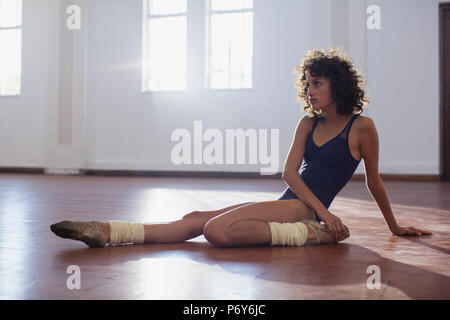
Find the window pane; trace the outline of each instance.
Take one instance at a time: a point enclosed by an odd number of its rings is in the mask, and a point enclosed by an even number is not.
[[[243,13],[221,14],[215,14],[211,16],[211,43],[213,51],[228,51],[231,47],[234,52],[238,52],[241,54],[251,54],[253,46],[253,12],[245,12]]]
[[[230,71],[231,69],[230,80],[230,88],[251,88],[251,57],[232,57]]]
[[[221,88],[229,88],[229,73],[230,75],[229,68],[230,64],[229,63],[229,57],[227,53],[215,53],[217,54],[212,54],[210,58],[211,60],[210,65],[211,63],[211,71],[210,88],[214,89]]]
[[[164,90],[182,90],[186,89],[186,17],[167,17],[169,18],[150,19],[148,20],[147,58],[144,64],[146,72],[144,76],[144,89],[153,91]]]
[[[22,0],[0,0],[0,27],[13,27],[21,25],[22,9]]]
[[[149,0],[149,6],[150,14],[156,15],[161,14],[170,14],[185,13],[187,10],[187,0]]]
[[[210,88],[251,88],[252,65],[253,45],[253,12],[245,12],[243,13],[221,14],[215,14],[211,16],[210,32],[211,36],[210,46]]]
[[[253,0],[211,0],[211,10],[235,10],[253,8]]]
[[[20,94],[21,57],[21,29],[9,29],[7,30],[0,30],[0,95],[16,95]]]

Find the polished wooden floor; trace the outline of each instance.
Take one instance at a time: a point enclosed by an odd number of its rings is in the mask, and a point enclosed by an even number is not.
[[[215,210],[241,202],[276,200],[286,185],[280,180],[234,179],[47,176],[43,175],[0,174],[0,299],[7,299],[450,299],[450,293],[450,182],[384,182],[395,216],[401,225],[418,227],[433,231],[434,235],[419,237],[398,237],[391,234],[376,203],[371,197],[362,181],[350,181],[334,201],[329,210],[340,217],[350,230],[352,236],[337,245],[285,247],[214,248],[202,236],[183,243],[152,245],[127,245],[97,249],[89,248],[82,242],[58,238],[50,231],[49,224],[62,220],[123,220],[145,222],[172,221],[193,210]],[[80,267],[81,289],[67,289],[67,279],[73,275],[65,272],[71,264]],[[369,289],[367,282],[373,271],[368,272],[368,267],[374,265],[380,268],[381,288]]]

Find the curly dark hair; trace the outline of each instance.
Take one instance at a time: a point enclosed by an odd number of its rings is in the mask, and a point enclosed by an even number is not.
[[[329,51],[319,50],[312,50],[308,51],[306,56],[303,57],[301,66],[294,66],[294,73],[299,72],[300,74],[295,85],[297,88],[297,100],[300,104],[305,103],[304,111],[308,113],[308,118],[313,118],[316,114],[318,118],[323,117],[322,110],[318,111],[314,110],[310,104],[307,96],[306,75],[306,71],[309,71],[312,76],[317,77],[324,77],[330,79],[331,92],[331,96],[337,105],[337,113],[343,115],[353,113],[357,113],[361,114],[363,111],[363,107],[367,107],[369,102],[364,91],[365,83],[362,77],[354,67],[352,59],[339,48],[333,48]]]

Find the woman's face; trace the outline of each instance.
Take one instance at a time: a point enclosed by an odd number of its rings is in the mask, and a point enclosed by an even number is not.
[[[328,78],[320,77],[316,77],[312,76],[308,70],[305,73],[306,77],[307,97],[308,95],[309,102],[313,109],[317,111],[322,108],[326,112],[334,102],[331,96],[331,86],[330,82]]]

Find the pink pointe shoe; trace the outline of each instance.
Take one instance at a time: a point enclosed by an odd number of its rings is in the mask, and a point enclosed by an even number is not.
[[[309,225],[314,232],[315,234],[315,243],[313,244],[336,244],[337,242],[334,238],[333,236],[326,225],[322,224],[321,225],[318,221],[309,219],[301,220],[301,222],[306,224]],[[341,241],[349,237],[350,235],[349,229],[345,225],[345,229],[343,238],[338,241]],[[331,237],[332,240],[328,240],[328,241],[321,239],[321,236],[327,236]]]

